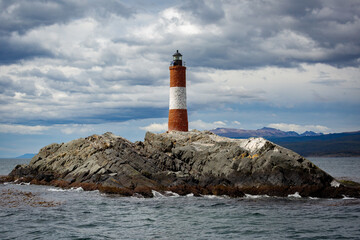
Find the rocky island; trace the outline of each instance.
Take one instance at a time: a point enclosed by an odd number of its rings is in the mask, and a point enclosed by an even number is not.
[[[173,192],[183,195],[191,193],[195,195],[227,195],[233,197],[240,197],[246,194],[266,194],[274,196],[287,196],[296,192],[302,196],[341,198],[345,196],[360,197],[360,189],[358,185],[344,185],[303,157],[296,153],[273,143],[262,138],[234,139],[219,136],[208,131],[198,131],[194,130],[189,132],[174,131],[158,134],[147,132],[143,142],[138,141],[134,143],[108,132],[102,135],[95,135],[60,144],[51,144],[41,149],[37,155],[33,157],[29,165],[18,165],[9,175],[7,180],[29,182],[36,184],[46,184],[65,188],[70,187],[81,187],[87,190],[99,190],[106,193],[117,193],[125,196],[140,195],[151,198],[153,190],[169,193]]]

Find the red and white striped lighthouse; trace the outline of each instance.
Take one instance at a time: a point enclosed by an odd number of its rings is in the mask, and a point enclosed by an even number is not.
[[[170,72],[170,89],[169,110],[168,127],[168,131],[188,131],[188,119],[187,115],[186,94],[186,67],[182,65],[182,55],[177,51],[173,56],[173,60],[169,68]]]

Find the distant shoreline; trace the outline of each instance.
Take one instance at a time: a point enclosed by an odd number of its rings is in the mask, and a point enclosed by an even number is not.
[[[293,132],[285,132],[277,129],[269,128],[264,128],[256,130],[230,129],[219,128],[211,131],[219,135],[235,139],[245,139],[251,137],[262,137],[276,144],[289,149],[305,157],[360,157],[360,131],[339,133],[326,134],[309,132],[303,134],[303,136]]]

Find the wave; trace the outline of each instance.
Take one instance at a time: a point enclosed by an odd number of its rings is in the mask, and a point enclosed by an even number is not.
[[[12,184],[17,185],[30,185],[30,182],[26,183],[27,182],[22,182],[16,183],[19,181],[15,181],[13,182],[5,182],[1,184],[6,185]]]
[[[357,198],[349,197],[346,196],[344,194],[342,199],[345,200],[350,200],[355,199]]]
[[[257,195],[245,194],[245,198],[252,199],[266,198],[270,198],[270,196],[265,194],[266,195]],[[294,194],[290,194],[286,197],[291,198],[302,198],[302,196],[298,193],[300,192],[295,192]],[[316,198],[310,198],[313,199],[318,199]],[[273,198],[277,198],[279,197],[275,197]]]
[[[28,185],[26,186],[30,185],[30,182],[26,183],[25,182],[21,182],[15,185]]]
[[[309,197],[310,200],[317,200],[321,198],[315,197]]]
[[[263,195],[257,195],[245,194],[245,198],[253,199],[264,198],[268,198],[271,196],[265,195],[267,194]]]
[[[56,192],[81,192],[85,190],[81,187],[79,187],[77,188],[64,189],[58,188],[51,188],[47,189],[47,191]]]
[[[156,198],[172,197],[179,197],[180,195],[174,192],[170,191],[165,191],[163,194],[157,191],[153,190],[152,191],[153,197]]]
[[[300,192],[296,192],[293,194],[289,194],[288,197],[291,198],[302,198],[300,194],[298,193]]]
[[[156,198],[161,198],[166,197],[164,195],[159,192],[158,192],[154,190],[152,190],[153,197]]]
[[[229,199],[230,197],[226,195],[219,196],[215,195],[201,195],[202,197],[210,199]]]
[[[170,191],[165,191],[166,195],[166,196],[175,197],[179,197],[180,195],[174,192]]]

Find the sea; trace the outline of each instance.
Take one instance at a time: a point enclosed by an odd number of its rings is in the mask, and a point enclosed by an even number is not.
[[[241,198],[206,196],[196,197],[192,195],[182,196],[170,193],[165,196],[157,192],[153,192],[154,198],[124,197],[103,194],[96,191],[87,192],[79,188],[65,190],[49,186],[39,186],[26,183],[6,183],[0,185],[0,239],[155,239],[360,239],[360,199],[355,199],[345,196],[341,199],[328,199],[306,198],[295,193],[286,197],[276,197],[247,195]],[[360,157],[351,157],[349,158],[308,158],[315,164],[336,178],[356,181],[360,182]],[[0,175],[7,175],[16,164],[28,163],[31,159],[0,159]]]

